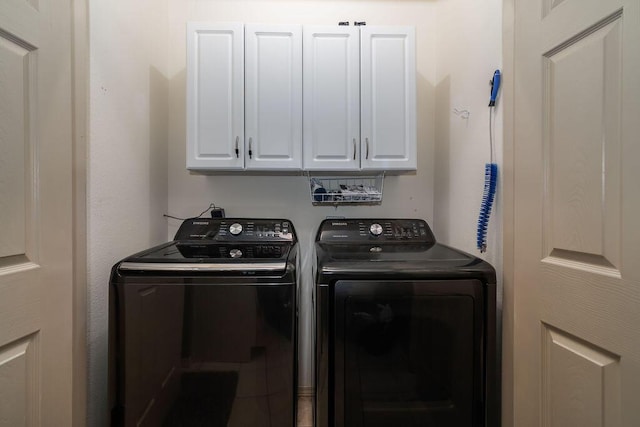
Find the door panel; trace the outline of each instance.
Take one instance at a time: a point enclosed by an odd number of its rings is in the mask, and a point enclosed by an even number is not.
[[[36,234],[34,210],[37,200],[33,185],[35,178],[34,162],[37,124],[36,109],[37,90],[36,77],[37,49],[29,42],[7,33],[0,32],[0,63],[3,71],[0,77],[0,97],[3,101],[0,110],[0,215],[3,219],[0,223],[0,267],[18,269],[32,268],[37,261]]]
[[[636,48],[640,33],[640,0],[575,1],[515,0],[514,101],[514,230],[513,281],[514,314],[514,418],[507,423],[517,426],[631,426],[640,424],[640,408],[636,402],[640,386],[640,273],[637,269],[640,237],[640,199],[637,194],[640,124],[640,50]]]
[[[416,153],[416,128],[415,30],[411,27],[376,27],[362,26],[361,31],[361,128],[362,148],[361,161],[362,169],[415,169],[417,164]]]
[[[617,14],[581,33],[544,55],[544,102],[545,156],[547,189],[544,202],[548,209],[544,223],[547,254],[554,258],[576,261],[617,270],[620,266],[620,172],[620,108],[621,94],[619,88],[621,72],[621,14]]]
[[[0,152],[0,315],[0,426],[72,425],[72,393],[73,268],[72,126],[71,53],[72,3],[67,0],[41,0],[35,1],[8,0],[0,2]]]
[[[613,426],[620,425],[620,357],[594,346],[548,325],[543,325],[542,364],[543,377],[542,382],[543,397],[542,408],[543,425],[551,425],[568,426],[572,425],[589,426]]]
[[[244,34],[243,24],[215,24],[196,22],[189,22],[187,28],[187,168],[197,168],[243,169],[244,164]]]
[[[0,391],[0,411],[2,424],[7,426],[38,425],[40,418],[39,414],[40,409],[37,403],[40,395],[39,378],[39,367],[37,358],[39,354],[38,347],[38,336],[35,334],[5,345],[0,350],[0,378],[2,379]]]
[[[0,125],[2,136],[0,143],[0,194],[6,195],[0,201],[0,210],[3,219],[0,223],[0,258],[4,258],[6,263],[15,263],[16,258],[6,259],[6,258],[25,255],[27,246],[26,237],[27,189],[26,178],[32,173],[27,153],[30,143],[25,125],[29,122],[28,111],[29,77],[31,73],[29,69],[29,51],[23,45],[0,34],[0,64],[2,64],[3,75],[0,79],[0,97],[3,101],[1,106]]]
[[[304,106],[303,110],[304,130],[304,168],[308,170],[358,170],[360,166],[360,64],[359,29],[355,27],[317,26],[304,26]]]
[[[245,82],[246,92],[245,115],[245,131],[246,163],[247,169],[301,169],[302,165],[302,30],[300,25],[263,25],[253,24],[246,26],[245,65]]]

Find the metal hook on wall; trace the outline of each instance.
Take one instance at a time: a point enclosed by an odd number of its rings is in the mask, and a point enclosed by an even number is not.
[[[454,108],[453,111],[454,114],[465,120],[469,119],[470,113],[469,111],[465,109],[461,110]]]

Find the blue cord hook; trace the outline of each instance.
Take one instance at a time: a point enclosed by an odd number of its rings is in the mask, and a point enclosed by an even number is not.
[[[501,82],[501,75],[500,70],[496,70],[491,81],[491,92],[490,101],[488,106],[490,107],[494,107],[495,106],[495,102],[497,97]]]

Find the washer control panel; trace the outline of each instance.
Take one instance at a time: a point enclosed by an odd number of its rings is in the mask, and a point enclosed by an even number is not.
[[[296,237],[292,223],[285,219],[255,219],[233,218],[192,218],[184,221],[173,240],[210,240],[220,242],[296,242]]]
[[[408,241],[424,243],[435,243],[435,238],[427,223],[423,220],[419,219],[327,219],[322,222],[319,229],[316,237],[316,241],[323,242],[341,242],[350,243],[380,241],[381,242],[401,242]]]

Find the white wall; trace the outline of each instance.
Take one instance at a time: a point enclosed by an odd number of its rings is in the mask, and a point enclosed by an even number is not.
[[[110,267],[121,258],[166,239],[166,223],[161,214],[167,211],[167,189],[168,81],[166,75],[168,60],[167,38],[168,28],[167,3],[151,0],[89,0],[90,43],[90,109],[88,199],[88,354],[89,374],[88,397],[88,426],[107,426],[107,378],[108,286]]]
[[[433,197],[435,46],[435,3],[427,1],[384,1],[380,0],[340,1],[309,0],[305,1],[225,0],[200,1],[192,0],[170,0],[170,85],[169,208],[171,214],[180,217],[192,216],[199,213],[212,202],[225,208],[227,216],[256,217],[282,217],[292,220],[301,241],[303,278],[301,283],[300,386],[308,387],[312,386],[311,343],[312,332],[310,303],[312,287],[311,266],[311,251],[314,234],[320,221],[328,215],[358,216],[417,217],[433,221]],[[302,176],[217,175],[207,176],[189,173],[185,167],[185,25],[188,20],[257,23],[336,24],[340,21],[365,21],[370,25],[412,25],[416,27],[417,42],[418,132],[418,172],[411,175],[386,177],[383,204],[375,207],[315,207],[311,205],[308,180]],[[169,234],[174,234],[178,221],[170,223]]]
[[[447,0],[438,2],[436,31],[437,43],[435,61],[437,74],[435,117],[436,128],[435,161],[435,196],[434,227],[438,240],[484,258],[501,271],[501,243],[502,239],[500,193],[498,189],[487,237],[488,247],[486,254],[480,254],[476,247],[477,219],[482,198],[484,179],[484,165],[490,161],[489,140],[489,111],[490,81],[495,70],[502,67],[502,0]],[[494,144],[495,162],[500,166],[502,162],[502,112],[499,100],[495,109]],[[470,112],[467,120],[454,113],[454,109]]]
[[[490,161],[489,138],[489,111],[490,81],[495,70],[502,68],[502,0],[446,0],[438,2],[436,63],[437,75],[435,118],[436,128],[435,163],[435,193],[434,228],[440,241],[486,259],[496,268],[498,281],[498,324],[501,329],[502,297],[502,199],[501,195],[502,137],[502,110],[499,95],[494,114],[494,162],[498,164],[498,187],[487,235],[487,252],[481,255],[476,248],[477,221],[484,185],[484,165]],[[453,112],[469,111],[468,120]]]

